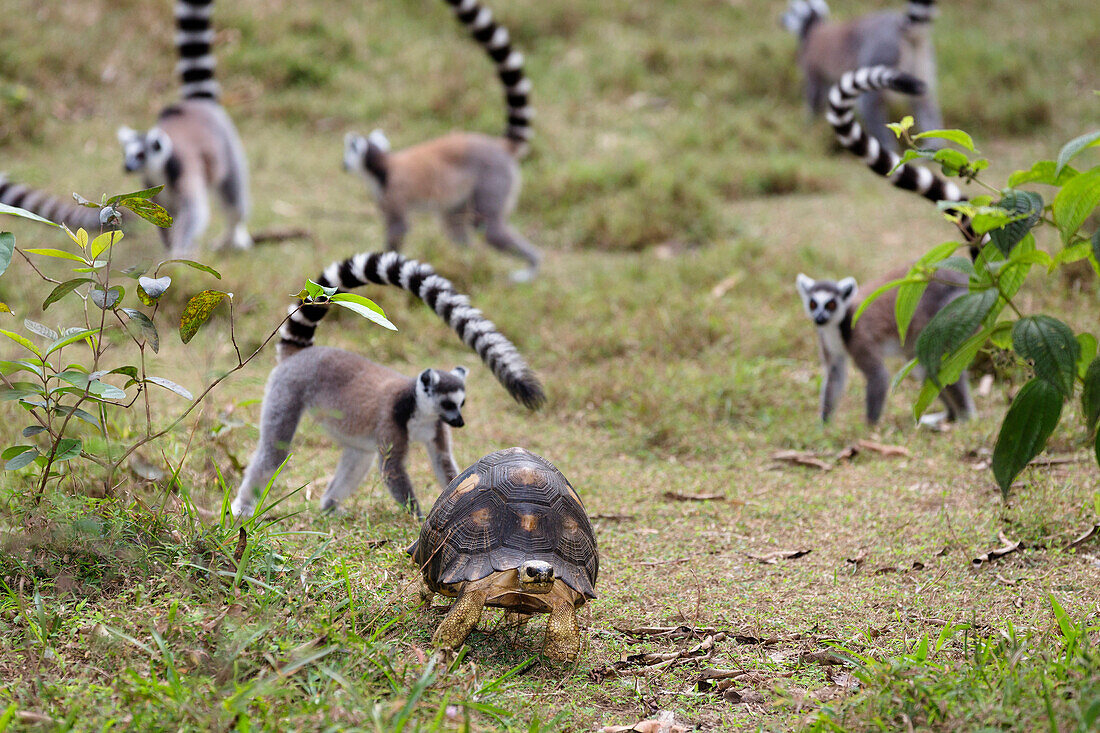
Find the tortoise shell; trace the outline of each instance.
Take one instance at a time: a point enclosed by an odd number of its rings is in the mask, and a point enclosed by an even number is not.
[[[442,586],[485,578],[494,572],[512,570],[529,560],[546,561],[553,566],[556,578],[587,598],[593,598],[599,563],[594,534],[582,502],[570,483],[550,462],[522,448],[511,448],[486,455],[457,476],[442,492],[425,520],[418,540],[408,550],[430,589],[439,593]]]

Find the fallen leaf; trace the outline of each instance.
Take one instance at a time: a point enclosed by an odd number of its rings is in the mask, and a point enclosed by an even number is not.
[[[379,540],[374,540],[368,541],[365,545],[367,549],[376,549],[386,545],[391,541],[388,539],[381,539]]]
[[[836,460],[839,462],[847,462],[859,454],[860,450],[856,445],[849,445],[838,453],[836,455]]]
[[[767,564],[775,564],[781,559],[795,559],[810,554],[813,549],[806,549],[802,550],[779,550],[762,554],[744,553],[745,555],[762,563]]]
[[[860,547],[855,556],[845,559],[845,562],[853,565],[857,567],[864,561],[868,554],[866,548]]]
[[[1003,545],[980,555],[972,560],[972,565],[976,567],[1002,557],[1018,550],[1021,546],[1021,541],[1012,541],[1008,539],[1002,531],[997,535]]]
[[[906,457],[910,456],[909,450],[902,446],[884,444],[875,441],[862,439],[857,442],[858,447],[864,449],[878,453],[885,456],[902,456]]]
[[[594,520],[615,521],[629,521],[635,519],[637,515],[619,514],[596,514],[590,515],[590,519]]]
[[[238,540],[233,556],[234,562],[239,563],[242,558],[247,545],[247,534],[245,529],[242,525],[239,529]]]
[[[686,733],[689,729],[683,725],[676,723],[673,711],[662,710],[658,712],[657,717],[652,719],[641,721],[631,726],[606,726],[599,729],[599,733]]]
[[[722,280],[713,287],[711,291],[711,297],[717,299],[721,298],[730,290],[738,284],[743,278],[743,273],[739,272],[735,272]]]
[[[725,495],[716,493],[704,494],[688,494],[672,491],[666,491],[663,495],[665,498],[677,501],[695,501],[699,502],[716,500],[717,501],[723,501],[726,499]]]
[[[773,460],[803,466],[816,468],[823,471],[827,471],[831,470],[833,465],[821,459],[812,453],[792,450],[783,450],[772,453],[770,457]]]
[[[726,701],[736,704],[750,704],[761,703],[765,701],[764,696],[754,690],[740,690],[728,689],[723,692],[723,696]]]
[[[1100,532],[1100,523],[1094,525],[1089,530],[1066,545],[1065,549],[1075,548],[1083,544]]]

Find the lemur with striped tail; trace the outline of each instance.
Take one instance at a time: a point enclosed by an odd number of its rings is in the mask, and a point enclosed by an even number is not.
[[[968,292],[968,276],[949,270],[939,270],[929,283],[919,301],[906,334],[906,342],[900,343],[895,311],[897,291],[891,290],[871,302],[854,324],[853,317],[859,305],[858,288],[855,278],[848,277],[836,282],[829,280],[815,280],[803,274],[797,276],[796,285],[806,312],[817,327],[822,365],[824,372],[820,402],[820,417],[826,423],[839,402],[847,383],[847,365],[849,356],[867,379],[866,420],[873,426],[880,418],[888,395],[891,378],[884,359],[892,354],[913,357],[916,339],[934,315],[950,303]],[[959,379],[941,390],[940,397],[947,409],[945,414],[927,417],[923,422],[937,422],[943,417],[950,421],[968,419],[975,410],[969,391],[967,374],[963,372]],[[906,270],[892,273],[886,281],[905,277]]]
[[[928,168],[908,163],[899,165],[901,159],[892,148],[882,146],[875,137],[871,137],[854,117],[854,108],[861,96],[867,93],[889,90],[905,94],[921,94],[925,84],[919,79],[899,70],[883,66],[861,68],[846,72],[829,91],[826,116],[842,146],[863,160],[872,171],[887,178],[894,186],[915,192],[933,202],[966,202],[967,198],[954,183],[943,178]],[[971,258],[975,258],[980,250],[983,239],[973,231],[968,218],[962,216],[956,224],[970,247]],[[957,213],[948,208],[947,213]]]
[[[935,92],[936,66],[931,27],[936,8],[934,0],[909,0],[904,12],[891,11],[869,14],[843,23],[828,20],[829,9],[824,0],[791,0],[788,10],[781,18],[783,26],[799,38],[799,64],[803,73],[807,104],[813,114],[821,114],[829,87],[837,82],[844,72],[861,67],[880,65],[895,67],[925,81],[926,87],[912,100],[912,110],[918,129],[927,130],[942,128],[942,120]],[[896,140],[886,127],[887,119],[886,98],[876,89],[860,99],[861,113],[872,134],[883,147],[896,148]]]
[[[280,331],[279,362],[268,378],[261,413],[259,445],[250,460],[232,506],[234,516],[252,514],[259,493],[286,458],[303,410],[318,410],[321,424],[344,449],[335,472],[321,500],[321,511],[333,511],[362,481],[378,453],[383,480],[397,503],[419,518],[422,514],[405,467],[410,440],[425,444],[439,483],[444,487],[459,473],[452,452],[450,428],[463,427],[466,368],[459,366],[449,371],[427,368],[412,378],[342,349],[313,346],[314,333],[329,306],[322,304],[293,305]],[[368,284],[392,285],[408,291],[427,304],[474,350],[514,399],[533,411],[546,400],[540,383],[514,345],[446,279],[436,273],[431,266],[393,252],[359,254],[328,266],[316,280],[322,286],[346,290]]]
[[[512,48],[509,31],[494,21],[492,12],[476,0],[445,0],[494,62],[505,92],[507,125],[501,138],[470,132],[456,132],[397,151],[391,151],[389,141],[380,129],[365,137],[352,132],[346,136],[343,163],[345,170],[361,174],[378,203],[385,222],[387,248],[399,251],[409,227],[408,216],[412,210],[425,209],[440,215],[446,235],[458,245],[467,246],[470,224],[483,229],[488,245],[523,259],[528,266],[511,274],[514,282],[533,280],[541,259],[541,252],[507,222],[516,204],[522,181],[517,160],[527,152],[533,110],[528,103],[531,84],[523,71],[523,55]]]
[[[124,126],[117,130],[127,172],[140,172],[147,187],[164,184],[165,188],[157,198],[173,217],[172,227],[160,232],[171,257],[190,255],[210,221],[209,193],[216,192],[227,217],[227,231],[215,246],[247,249],[253,244],[245,224],[250,211],[247,161],[236,128],[219,101],[220,87],[214,77],[215,60],[212,51],[214,32],[211,21],[214,0],[177,0],[175,7],[177,30],[175,41],[180,58],[177,68],[181,83],[181,101],[163,108],[154,127],[143,133]]]

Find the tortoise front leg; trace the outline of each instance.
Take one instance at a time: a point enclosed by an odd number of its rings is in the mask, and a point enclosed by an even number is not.
[[[548,621],[544,649],[546,656],[555,661],[562,662],[567,662],[576,658],[580,650],[580,631],[576,616],[575,607],[572,602],[566,599],[562,599],[555,602]]]
[[[432,641],[434,646],[454,649],[460,647],[468,635],[476,626],[480,619],[487,593],[483,590],[473,589],[467,589],[455,603],[443,621],[439,626],[433,636]]]

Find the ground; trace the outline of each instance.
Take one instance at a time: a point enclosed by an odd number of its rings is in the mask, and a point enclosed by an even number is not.
[[[890,187],[832,147],[825,123],[804,117],[791,39],[777,24],[780,2],[518,0],[493,6],[526,56],[538,116],[515,225],[546,253],[542,274],[533,285],[509,285],[512,263],[479,243],[464,252],[444,241],[437,221],[417,218],[405,250],[446,274],[514,340],[546,385],[548,406],[534,415],[513,403],[476,358],[425,306],[394,290],[367,290],[400,330],[391,334],[347,312],[322,324],[317,341],[354,350],[410,375],[427,366],[471,368],[465,427],[454,434],[460,467],[502,446],[521,445],[552,460],[577,488],[595,525],[602,563],[597,596],[581,613],[587,643],[577,664],[563,668],[540,657],[542,623],[518,635],[492,610],[457,658],[433,658],[429,639],[442,614],[417,608],[416,572],[404,551],[418,533],[373,474],[337,517],[321,516],[317,504],[338,454],[317,424],[306,422],[272,496],[293,495],[240,535],[221,513],[255,444],[263,385],[275,356],[270,347],[215,389],[201,410],[132,462],[125,482],[104,499],[90,472],[67,474],[35,506],[31,468],[1,477],[0,725],[76,728],[297,728],[579,730],[634,723],[671,709],[679,724],[703,730],[1089,729],[1100,713],[1100,661],[1090,645],[1100,620],[1096,539],[1070,545],[1100,520],[1100,485],[1075,408],[1053,437],[1046,464],[1028,469],[1004,501],[987,466],[999,422],[1025,371],[985,358],[998,375],[973,421],[941,433],[915,429],[910,410],[918,385],[903,382],[876,429],[862,423],[863,382],[855,372],[835,422],[823,427],[815,415],[820,378],[814,332],[800,309],[794,275],[853,276],[866,285],[953,234],[928,202]],[[172,331],[189,295],[205,287],[234,293],[237,341],[250,352],[277,326],[291,295],[330,261],[382,247],[382,225],[362,183],[340,171],[343,132],[383,128],[397,148],[458,127],[494,133],[504,122],[492,69],[437,0],[246,2],[217,7],[219,75],[253,167],[254,231],[303,227],[311,235],[238,254],[200,253],[223,279],[180,268],[158,316],[163,344],[154,369],[195,392],[236,364],[225,306],[187,346]],[[0,45],[0,154],[9,175],[56,193],[113,194],[141,187],[123,174],[113,128],[146,125],[175,96],[168,3],[100,2],[48,4],[11,0]],[[1098,14],[1074,2],[999,6],[968,0],[944,5],[936,30],[945,121],[973,133],[993,183],[1096,126]],[[1095,328],[1096,279],[1071,285],[1056,277],[1029,281],[1020,302],[1027,311],[1057,314],[1078,330]],[[22,332],[22,318],[67,326],[78,313],[40,305],[50,290],[18,255],[0,281],[0,298],[16,312],[1,327]],[[119,266],[159,259],[159,239],[151,226],[136,226],[115,253]],[[20,248],[72,246],[55,230],[5,218]],[[439,494],[424,453],[414,449],[409,464],[423,506]],[[169,392],[155,395],[155,422],[165,426],[187,403]],[[4,402],[3,446],[23,442],[19,409]],[[118,411],[115,440],[130,442],[145,418]],[[815,453],[828,470],[774,458],[790,450]],[[143,481],[148,464],[181,468],[176,480]],[[978,562],[1003,536],[1020,547],[1001,558]],[[838,18],[880,7],[863,1],[832,4]],[[1044,231],[1039,246],[1055,251],[1058,238]]]

